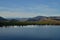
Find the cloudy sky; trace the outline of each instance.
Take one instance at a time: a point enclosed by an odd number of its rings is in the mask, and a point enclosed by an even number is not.
[[[0,16],[5,17],[29,17],[42,16],[60,16],[60,0],[0,0]]]

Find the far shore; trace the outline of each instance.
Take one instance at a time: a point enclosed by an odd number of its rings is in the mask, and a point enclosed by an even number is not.
[[[60,25],[60,23],[56,23],[52,22],[53,23],[49,22],[0,22],[0,27],[5,26],[20,26],[31,25]]]

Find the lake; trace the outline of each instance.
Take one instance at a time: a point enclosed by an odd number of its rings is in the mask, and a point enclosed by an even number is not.
[[[60,40],[60,25],[29,25],[25,26],[8,26],[4,27],[6,26],[0,27],[0,40],[17,40],[21,39],[22,40],[28,40],[29,39],[34,40],[32,39],[37,40],[37,39],[44,40]]]

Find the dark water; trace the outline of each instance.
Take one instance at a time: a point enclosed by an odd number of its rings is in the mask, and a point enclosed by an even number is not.
[[[30,25],[26,26],[10,26],[4,27],[0,27],[0,40],[60,40],[60,26],[54,25]]]

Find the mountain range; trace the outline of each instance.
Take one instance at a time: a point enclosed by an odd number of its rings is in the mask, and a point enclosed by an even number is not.
[[[51,19],[52,20],[60,21],[60,17],[58,16],[53,16],[49,17],[43,16],[36,16],[38,17],[26,18],[6,18],[0,17],[0,21],[4,21],[9,20],[7,21],[13,20],[22,21],[20,22],[29,21],[33,22],[36,21],[47,20]]]

